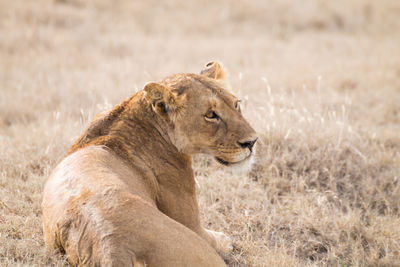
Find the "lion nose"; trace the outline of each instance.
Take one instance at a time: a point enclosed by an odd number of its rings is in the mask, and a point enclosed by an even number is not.
[[[250,141],[239,142],[241,141],[238,142],[239,146],[245,149],[245,148],[249,148],[250,151],[252,151],[253,147],[256,142],[258,138],[255,139]]]

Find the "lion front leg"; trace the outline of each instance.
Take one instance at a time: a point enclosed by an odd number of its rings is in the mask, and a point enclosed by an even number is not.
[[[171,218],[184,225],[201,237],[219,253],[223,255],[229,254],[232,249],[231,239],[223,233],[204,229],[201,224],[198,203],[196,197],[194,187],[193,190],[189,192],[179,192],[179,194],[166,190],[163,191],[163,195],[159,199],[157,205],[161,212],[162,212]],[[169,205],[164,204],[169,202]]]

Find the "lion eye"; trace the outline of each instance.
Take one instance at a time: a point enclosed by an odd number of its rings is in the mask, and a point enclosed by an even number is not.
[[[219,120],[219,117],[215,112],[211,110],[212,111],[210,111],[205,115],[205,119],[208,121],[212,121]]]
[[[241,100],[239,100],[235,102],[235,106],[234,106],[236,110],[240,110],[240,104]]]

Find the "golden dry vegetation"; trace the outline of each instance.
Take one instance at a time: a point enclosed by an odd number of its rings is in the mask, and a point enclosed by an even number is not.
[[[0,0],[0,266],[62,266],[66,264],[64,258],[46,254],[42,237],[40,201],[43,183],[58,161],[95,114],[109,108],[141,88],[146,81],[157,80],[175,72],[198,72],[207,60],[218,59],[228,68],[233,92],[242,99],[245,115],[260,135],[256,161],[248,175],[232,172],[205,156],[196,156],[194,166],[198,183],[198,193],[204,224],[209,228],[226,232],[234,239],[234,250],[228,259],[230,266],[400,266],[400,2],[396,0],[343,0],[333,1],[311,0],[299,1],[279,0],[263,1],[195,0],[149,1],[64,0],[12,1]]]

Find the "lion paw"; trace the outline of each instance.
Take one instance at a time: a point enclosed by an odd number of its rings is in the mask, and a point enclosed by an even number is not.
[[[216,250],[221,253],[225,254],[231,252],[233,248],[231,238],[227,235],[222,232],[218,232],[210,230],[206,230],[211,237],[215,240],[216,244]]]

